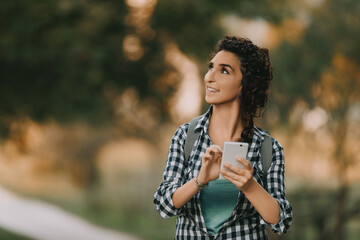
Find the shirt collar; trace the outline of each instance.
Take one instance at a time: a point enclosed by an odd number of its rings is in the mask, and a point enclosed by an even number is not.
[[[200,131],[202,128],[205,133],[208,133],[208,129],[210,117],[212,113],[213,107],[211,104],[210,106],[206,113],[200,116],[195,126],[195,131]],[[270,134],[268,132],[254,125],[253,140],[255,142],[261,143],[264,139],[265,136]]]
[[[261,142],[263,141],[266,135],[268,135],[270,134],[266,131],[256,126],[254,126],[254,131],[253,138],[255,138],[261,140]]]
[[[211,104],[210,106],[206,113],[200,116],[200,117],[197,122],[195,126],[194,131],[200,131],[202,128],[205,133],[208,133],[209,120],[212,113],[213,106]]]

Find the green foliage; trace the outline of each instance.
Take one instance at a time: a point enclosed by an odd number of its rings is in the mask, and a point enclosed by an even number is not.
[[[308,24],[300,40],[295,43],[284,41],[273,53],[272,62],[275,68],[274,99],[273,104],[282,110],[281,113],[283,122],[288,122],[289,113],[298,99],[302,99],[312,108],[315,104],[315,99],[313,93],[313,86],[321,80],[321,75],[327,70],[333,68],[332,63],[335,54],[340,54],[347,58],[358,66],[360,65],[359,48],[360,35],[359,34],[360,28],[359,1],[349,0],[341,2],[334,0],[330,0],[325,2],[321,7],[307,9],[307,18]],[[359,84],[359,78],[353,75],[353,84]],[[348,94],[355,89],[352,85],[348,85]],[[341,85],[341,79],[339,81]]]
[[[282,110],[282,119],[286,121],[289,112],[298,98],[303,98],[311,107],[315,103],[311,91],[314,83],[318,81],[322,72],[330,66],[334,51],[341,52],[347,57],[359,64],[358,44],[359,40],[359,1],[347,0],[340,3],[334,0],[324,2],[321,7],[312,7],[290,1],[229,1],[225,3],[217,1],[158,1],[149,23],[154,32],[151,36],[140,35],[135,26],[128,23],[129,7],[122,1],[90,1],[43,0],[25,1],[17,0],[0,2],[0,34],[0,123],[4,131],[14,119],[26,117],[39,121],[50,119],[67,122],[77,120],[95,123],[111,120],[114,116],[113,97],[131,87],[139,93],[140,99],[151,99],[165,117],[168,113],[167,102],[175,86],[169,83],[162,92],[153,85],[164,73],[173,70],[164,60],[164,47],[168,43],[175,43],[187,54],[204,62],[217,40],[224,34],[219,18],[229,13],[244,18],[261,18],[278,25],[285,18],[294,18],[299,8],[305,14],[308,24],[302,37],[297,43],[283,42],[278,48],[271,52],[275,73],[273,105]],[[139,37],[144,54],[139,60],[129,60],[124,56],[123,42],[128,33]]]
[[[175,236],[176,217],[166,219],[162,219],[155,210],[152,201],[152,194],[145,194],[142,190],[136,191],[134,200],[121,197],[131,195],[130,189],[121,191],[121,194],[114,195],[113,192],[119,192],[118,188],[105,194],[102,192],[92,192],[94,198],[99,198],[96,208],[91,202],[73,202],[50,199],[46,200],[61,206],[64,209],[72,212],[98,225],[117,230],[134,234],[150,240],[162,240],[171,239]],[[287,197],[293,208],[294,216],[291,228],[288,233],[284,234],[284,239],[291,240],[319,240],[323,239],[329,240],[336,239],[334,236],[335,211],[339,194],[336,189],[320,186],[304,182],[302,185],[287,192]],[[351,192],[348,203],[345,205],[346,214],[349,218],[345,225],[346,233],[342,239],[345,240],[352,240],[356,238],[360,232],[358,225],[360,221],[359,212],[353,214],[352,205],[358,206],[358,199],[360,191],[359,184],[355,184],[350,187]],[[153,181],[147,181],[153,191],[158,183],[154,179],[158,180],[159,174],[152,172],[154,177],[152,177]],[[137,189],[141,187],[142,183],[139,181],[131,185]],[[117,201],[111,201],[114,197]],[[143,201],[140,205],[138,200]]]
[[[182,51],[189,55],[198,58],[200,62],[204,62],[207,58],[211,50],[219,39],[224,35],[224,30],[220,23],[220,18],[226,15],[235,15],[243,18],[250,19],[262,18],[274,23],[279,23],[285,17],[293,14],[286,0],[278,1],[239,1],[233,0],[222,2],[212,0],[208,1],[206,0],[192,1],[188,0],[182,1],[173,1],[159,0],[152,19],[152,27],[167,41],[171,41],[177,43]]]
[[[149,26],[154,30],[154,34],[143,35],[138,32],[134,24],[129,23],[130,8],[122,1],[109,0],[105,1],[93,1],[42,0],[26,1],[17,0],[0,2],[0,34],[0,126],[5,133],[12,121],[26,117],[41,122],[52,118],[60,122],[83,121],[90,123],[100,123],[114,119],[114,96],[131,87],[139,93],[140,99],[151,99],[165,118],[168,114],[167,101],[175,86],[171,83],[163,83],[165,91],[157,89],[154,84],[159,77],[172,69],[165,61],[163,54],[165,44],[173,42],[179,45],[182,51],[202,61],[206,59],[213,46],[223,34],[219,21],[220,17],[227,13],[240,14],[247,18],[260,16],[267,19],[276,21],[279,11],[284,10],[286,5],[267,1],[263,2],[257,6],[257,2],[249,1],[230,1],[225,4],[217,1],[158,1]],[[124,56],[123,44],[125,37],[131,34],[137,36],[144,51],[143,56],[137,60],[130,60]],[[267,11],[268,6],[274,11]]]
[[[340,192],[335,189],[330,189],[318,186],[304,186],[294,190],[293,190],[287,194],[288,198],[292,205],[294,210],[293,228],[286,234],[286,239],[309,239],[307,240],[316,239],[337,239],[335,229],[337,201],[340,196]],[[340,239],[355,239],[359,232],[359,228],[351,227],[359,223],[359,219],[355,219],[355,215],[349,218],[348,217],[352,212],[350,203],[358,200],[358,196],[351,195],[349,200],[345,207],[345,214],[348,221],[344,221],[344,225],[347,233]],[[355,193],[359,193],[359,186],[355,184],[351,188],[351,192]]]
[[[10,232],[3,229],[0,229],[0,239],[13,240],[31,240],[30,238],[23,236],[21,236],[21,235]]]
[[[133,32],[133,28],[124,24],[127,11],[126,5],[121,1],[50,1],[36,0],[34,1],[4,1],[0,3],[1,36],[0,41],[0,123],[7,128],[11,121],[19,118],[28,117],[37,121],[44,121],[50,118],[62,122],[78,120],[94,123],[110,120],[113,116],[112,94],[133,86],[139,92],[141,97],[156,95],[156,92],[149,90],[149,81],[162,73],[164,64],[161,57],[162,52],[160,44],[155,40],[142,42],[146,50],[141,60],[137,61],[130,61],[123,56],[122,46],[125,35]]]

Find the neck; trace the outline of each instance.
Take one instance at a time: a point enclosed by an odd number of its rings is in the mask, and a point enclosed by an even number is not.
[[[240,115],[240,111],[239,104],[236,102],[230,103],[232,104],[213,105],[213,111],[211,117],[211,124],[216,127],[216,129],[224,134],[225,138],[230,140],[233,141],[238,138],[240,138],[243,128],[241,120],[239,117]]]

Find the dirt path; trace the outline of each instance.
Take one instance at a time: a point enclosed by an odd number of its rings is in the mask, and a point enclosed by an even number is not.
[[[14,194],[1,187],[0,188],[0,227],[8,230],[28,237],[32,239],[41,240],[141,240],[139,238],[100,227],[92,224],[70,213],[66,212],[60,208],[50,204],[35,200],[27,199],[17,196]]]

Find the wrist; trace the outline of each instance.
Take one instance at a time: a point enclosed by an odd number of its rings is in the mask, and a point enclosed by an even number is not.
[[[208,187],[208,182],[203,182],[199,180],[199,176],[197,176],[196,178],[195,176],[195,181],[196,185],[198,188],[200,190],[204,188]]]
[[[206,177],[205,177],[206,175],[201,172],[201,169],[200,171],[197,175],[196,178],[200,184],[204,185],[208,184],[209,180],[208,181]]]
[[[252,190],[255,185],[256,180],[252,177],[248,182],[249,183],[247,183],[242,187],[241,191],[245,194],[252,191]]]

